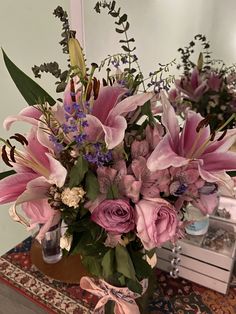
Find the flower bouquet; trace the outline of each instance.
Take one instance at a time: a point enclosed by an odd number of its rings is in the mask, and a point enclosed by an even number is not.
[[[155,250],[167,241],[175,241],[184,235],[185,220],[184,209],[190,203],[206,214],[212,213],[217,205],[219,189],[226,188],[232,193],[233,183],[226,171],[236,170],[236,155],[228,151],[236,136],[236,130],[222,131],[226,124],[211,131],[209,125],[209,119],[191,110],[186,112],[184,125],[180,127],[175,110],[170,103],[164,87],[158,89],[157,71],[153,72],[149,90],[145,85],[145,81],[137,62],[137,58],[131,45],[135,39],[127,37],[128,24],[126,14],[121,14],[114,1],[110,2],[98,2],[95,7],[97,12],[107,8],[110,15],[116,19],[117,32],[126,36],[121,41],[124,52],[107,58],[100,65],[114,66],[114,75],[108,67],[107,77],[101,80],[96,77],[101,66],[94,64],[87,66],[81,46],[70,29],[67,14],[59,6],[54,13],[63,23],[63,39],[61,43],[64,52],[69,54],[69,69],[61,71],[56,63],[44,64],[33,68],[35,75],[40,77],[40,72],[49,72],[57,77],[57,92],[63,92],[63,96],[57,102],[38,85],[16,67],[4,52],[5,63],[14,81],[29,105],[17,115],[7,117],[4,122],[4,126],[8,131],[16,121],[24,121],[32,126],[27,136],[17,133],[2,141],[2,160],[13,169],[2,174],[0,185],[0,204],[13,202],[10,212],[13,219],[24,224],[29,229],[40,226],[36,238],[43,244],[58,225],[62,224],[61,246],[64,255],[79,254],[83,264],[92,277],[81,277],[80,286],[101,298],[96,307],[97,312],[114,307],[114,313],[139,313],[139,309],[135,300],[144,294],[156,262]],[[163,114],[158,114],[160,107]],[[57,260],[61,252],[57,252]]]
[[[175,108],[177,113],[184,116],[186,109],[190,109],[200,113],[203,116],[208,117],[210,126],[214,129],[226,122],[227,128],[233,128],[235,125],[235,119],[234,114],[236,110],[236,70],[235,65],[228,66],[221,60],[213,59],[210,50],[210,45],[205,36],[198,34],[194,38],[185,48],[181,48],[178,50],[181,54],[181,64],[178,65],[179,70],[183,71],[179,78],[175,79],[174,82],[175,88],[172,88],[169,92],[169,100]],[[195,51],[194,50],[197,42],[200,42],[202,47],[202,51],[199,55],[197,62],[194,63],[191,59]]]

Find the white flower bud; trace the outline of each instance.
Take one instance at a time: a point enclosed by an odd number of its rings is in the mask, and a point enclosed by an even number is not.
[[[146,255],[146,259],[147,263],[152,267],[150,268],[154,268],[156,266],[157,262],[157,256],[155,252],[151,258],[148,257],[148,255]]]
[[[60,239],[60,245],[61,249],[66,249],[68,251],[70,250],[73,238],[73,236],[71,235],[66,235],[64,234]]]
[[[70,207],[74,207],[74,208],[78,207],[79,204],[81,200],[81,198],[82,200],[85,194],[85,191],[80,187],[73,187],[72,189],[68,188],[65,188],[63,192],[61,194],[61,201],[66,205]]]

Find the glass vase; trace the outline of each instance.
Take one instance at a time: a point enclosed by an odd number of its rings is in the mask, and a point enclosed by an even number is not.
[[[58,223],[57,224],[51,227],[46,233],[44,238],[41,243],[42,247],[42,252],[43,260],[47,263],[51,264],[59,262],[62,258],[62,251],[60,245],[61,229],[61,225],[62,224]]]

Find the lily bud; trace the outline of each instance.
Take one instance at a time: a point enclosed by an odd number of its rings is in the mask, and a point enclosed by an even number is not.
[[[69,53],[71,65],[72,67],[76,67],[80,70],[83,77],[86,75],[86,68],[85,61],[82,49],[78,40],[74,38],[70,38],[68,43]]]
[[[197,67],[199,70],[200,72],[202,70],[204,61],[203,56],[203,55],[204,54],[200,53],[198,58]]]

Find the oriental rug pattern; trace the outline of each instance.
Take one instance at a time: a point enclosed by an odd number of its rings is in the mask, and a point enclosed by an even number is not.
[[[29,251],[31,246],[31,238],[30,237],[8,252],[0,258],[0,280],[14,288],[40,306],[46,309],[47,313],[58,314],[64,313],[73,314],[87,314],[92,313],[97,300],[94,296],[80,289],[79,285],[62,283],[49,278],[37,270],[35,266],[31,263]],[[148,313],[153,314],[226,314],[232,314],[236,313],[236,288],[231,288],[227,296],[218,293],[182,279],[173,279],[166,273],[157,270],[156,274],[158,285],[153,297],[153,301],[150,303]]]

